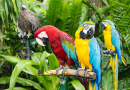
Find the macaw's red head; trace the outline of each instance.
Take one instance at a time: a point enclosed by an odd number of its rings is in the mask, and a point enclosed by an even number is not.
[[[34,37],[35,39],[36,37],[36,42],[41,45],[44,46],[45,46],[43,42],[50,41],[54,41],[59,38],[57,37],[59,36],[61,31],[57,28],[51,25],[46,25],[48,26],[44,26],[36,31]]]

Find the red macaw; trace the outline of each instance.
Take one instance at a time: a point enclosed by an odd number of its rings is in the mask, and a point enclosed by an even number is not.
[[[53,52],[56,56],[59,62],[60,68],[57,69],[56,72],[57,70],[57,74],[58,76],[58,71],[63,68],[63,64],[64,65],[67,63],[68,66],[64,68],[65,69],[71,66],[72,65],[74,66],[76,61],[76,63],[78,63],[75,50],[74,42],[74,38],[68,34],[59,30],[59,29],[53,26],[49,25],[45,26],[43,26],[43,27],[37,30],[34,37],[36,38],[37,43],[43,46],[46,46],[43,43],[43,42],[48,41],[49,41],[49,45],[50,45]],[[64,71],[66,70],[62,70]]]

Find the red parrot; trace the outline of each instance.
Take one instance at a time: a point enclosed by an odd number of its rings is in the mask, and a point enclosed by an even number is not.
[[[64,64],[64,67],[67,62],[68,67],[67,65],[64,69],[65,69],[71,66],[72,64],[74,67],[75,63],[72,59],[78,60],[77,59],[75,49],[74,42],[74,38],[68,34],[59,30],[59,29],[53,26],[49,25],[46,26],[44,26],[36,31],[34,38],[36,38],[37,43],[43,46],[46,46],[43,43],[43,42],[48,41],[50,46],[51,46],[51,48],[53,52],[56,56],[59,62],[60,68],[57,69],[57,76],[58,74],[58,70],[62,69]]]

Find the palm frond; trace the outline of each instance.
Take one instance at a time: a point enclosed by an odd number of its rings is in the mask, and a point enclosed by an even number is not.
[[[49,7],[48,12],[47,10],[46,21],[46,25],[55,25],[56,20],[60,17],[60,12],[61,6],[63,1],[61,0],[50,0]]]
[[[75,33],[79,26],[79,23],[82,12],[82,4],[80,0],[77,0],[73,2],[71,6],[70,13],[70,18],[71,16],[70,21],[70,23],[68,33],[72,35],[74,38],[75,34]]]
[[[69,25],[69,20],[70,12],[70,8],[67,2],[65,2],[62,6],[60,17],[61,18],[56,21],[56,25],[54,25],[62,31],[67,31],[67,29]]]

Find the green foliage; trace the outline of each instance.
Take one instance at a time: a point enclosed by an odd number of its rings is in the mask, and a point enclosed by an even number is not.
[[[66,1],[62,6],[61,12],[60,15],[60,20],[59,18],[56,22],[56,27],[60,29],[62,31],[67,31],[67,30],[69,26],[69,21],[70,11],[70,7]]]
[[[39,81],[39,82],[43,87],[41,88],[45,89],[44,88],[47,90],[47,89],[52,90],[57,90],[59,83],[59,78],[55,76],[49,76],[49,80],[48,77],[38,76],[38,71],[39,67],[42,67],[39,65],[43,65],[40,63],[44,63],[43,66],[42,68],[46,70],[47,67],[47,71],[48,70],[52,69],[51,70],[55,69],[59,67],[58,61],[54,55],[55,54],[49,54],[46,52],[42,52],[44,53],[37,52],[39,53],[34,53],[32,56],[32,60],[22,60],[16,57],[9,56],[5,55],[0,55],[8,61],[12,63],[15,63],[16,64],[12,73],[10,80],[10,84],[9,88],[12,90],[13,90],[15,83],[18,82],[18,83],[23,85],[23,82],[25,83],[25,84],[30,83],[29,85],[33,85],[34,87],[37,88],[39,87],[36,87],[40,84],[37,83],[37,85],[35,82],[34,82],[30,80],[29,81],[24,80],[21,78],[18,79],[18,75],[19,75],[21,71],[23,71],[30,74],[36,76]],[[46,62],[46,58],[48,58],[48,63],[45,63]],[[4,79],[8,79],[10,78],[6,78]],[[36,65],[34,66],[31,65]],[[38,67],[35,66],[40,66]],[[20,81],[19,81],[16,80],[20,80]],[[33,84],[36,84],[36,85],[34,85]],[[42,90],[42,89],[38,89],[41,90]],[[19,82],[21,81],[23,81],[21,82]]]
[[[49,8],[47,12],[46,19],[46,25],[55,25],[56,20],[60,17],[60,9],[63,1],[62,0],[58,1],[60,0],[50,0],[49,4]]]
[[[81,84],[79,80],[72,80],[74,81],[70,81],[69,84],[72,84],[75,89],[76,90],[85,90],[84,86]],[[72,87],[70,85],[69,90],[72,90]]]
[[[13,70],[13,65],[12,68],[12,73],[11,77],[2,76],[2,78],[0,78],[0,84],[6,84],[10,83],[10,87],[8,88],[13,88],[13,90],[27,90],[25,87],[28,87],[29,89],[50,90],[58,90],[59,88],[59,79],[55,76],[38,76],[38,69],[42,69],[41,70],[42,73],[46,71],[55,69],[59,67],[58,61],[54,55],[55,54],[50,54],[46,52],[41,53],[40,51],[46,50],[46,51],[50,52],[49,50],[49,46],[44,47],[38,46],[38,48],[34,48],[33,51],[38,51],[32,54],[31,55],[31,60],[23,60],[16,56],[20,55],[19,50],[23,49],[23,45],[22,47],[20,40],[17,35],[16,29],[16,24],[17,18],[21,9],[21,5],[24,4],[32,11],[38,16],[41,26],[41,27],[45,25],[53,25],[60,29],[62,31],[64,31],[68,33],[74,37],[75,33],[78,28],[83,22],[88,20],[94,22],[96,25],[96,31],[95,35],[97,40],[98,40],[104,50],[106,48],[103,42],[103,36],[102,31],[99,26],[101,21],[104,19],[109,19],[115,23],[116,29],[120,32],[122,39],[122,48],[126,59],[128,64],[126,67],[122,65],[122,67],[119,63],[119,72],[118,89],[121,90],[129,90],[130,79],[129,74],[130,64],[130,29],[129,31],[130,25],[129,26],[130,18],[129,5],[130,1],[128,0],[101,0],[104,4],[103,8],[99,8],[93,5],[86,0],[44,0],[43,3],[38,2],[40,1],[34,0],[0,0],[0,23],[2,19],[2,29],[4,33],[4,35],[0,35],[0,38],[4,38],[3,46],[0,50],[0,67],[2,66],[5,60],[6,60],[15,66]],[[112,71],[110,64],[109,66],[109,61],[110,55],[104,55],[104,57],[102,61],[102,89],[105,90],[113,90],[113,86]],[[70,80],[69,85],[69,90],[74,90],[72,89],[80,90],[78,89],[85,90],[79,81],[74,79],[75,80]],[[20,72],[23,71],[27,76],[27,73],[31,75],[31,80],[26,79],[26,77],[19,76]],[[18,83],[23,86],[25,88],[19,87],[14,87],[15,83]],[[94,11],[94,14],[91,16],[89,16],[89,11],[90,9]],[[3,74],[2,70],[0,68],[0,74]],[[5,89],[8,90],[10,89]]]
[[[68,33],[74,37],[75,35],[75,33],[79,26],[79,23],[82,11],[82,5],[81,0],[77,0],[73,2],[70,9],[70,15],[71,19],[70,17],[70,23]]]

